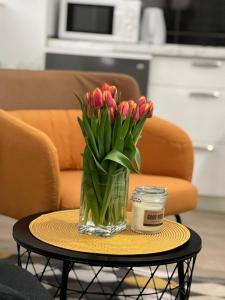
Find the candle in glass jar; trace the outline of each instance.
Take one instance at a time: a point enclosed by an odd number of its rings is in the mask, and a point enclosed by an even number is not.
[[[165,188],[143,186],[136,188],[132,195],[132,215],[131,228],[133,231],[147,233],[157,233],[161,231],[163,223],[164,213],[164,207],[166,199],[167,193]]]

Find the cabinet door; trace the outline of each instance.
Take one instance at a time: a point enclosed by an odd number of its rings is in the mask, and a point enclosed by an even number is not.
[[[46,17],[47,9],[46,11],[47,1],[45,0],[1,0],[0,11],[0,66],[6,68],[25,68],[44,69],[44,51],[46,36]]]
[[[208,144],[221,144],[225,145],[225,128],[224,124],[225,120],[225,89],[204,89],[175,87],[155,86],[151,86],[150,91],[150,97],[155,101],[155,114],[174,123],[185,130],[190,136],[194,142]]]
[[[225,159],[225,146],[215,145],[211,152],[207,148],[195,146],[195,160],[193,178],[193,182],[197,187],[200,195],[206,196],[210,196],[225,197],[225,169],[224,165]]]
[[[194,58],[170,57],[154,57],[152,61],[151,68],[151,73],[150,80],[152,85],[164,85],[188,87],[217,88],[224,88],[225,68],[225,61],[218,59]]]

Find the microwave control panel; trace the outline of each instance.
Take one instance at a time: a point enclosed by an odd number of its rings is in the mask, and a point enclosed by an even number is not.
[[[119,3],[121,4],[116,7],[113,28],[113,33],[115,34],[115,38],[120,40],[121,41],[128,41],[137,42],[138,40],[140,21],[141,6],[141,2],[139,1],[134,1],[130,0],[132,1],[122,1]]]

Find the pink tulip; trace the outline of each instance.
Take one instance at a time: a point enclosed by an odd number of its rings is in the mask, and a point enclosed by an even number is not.
[[[141,96],[138,100],[138,106],[141,106],[147,102],[147,100],[145,96]]]
[[[103,93],[103,99],[107,104],[110,108],[111,107],[116,108],[116,103],[112,96],[111,92],[109,90],[105,90]]]
[[[141,118],[146,115],[147,117],[151,117],[153,112],[153,102],[151,101],[149,102],[148,102],[144,104],[139,107],[140,113],[140,118]]]
[[[101,88],[102,92],[110,90],[110,85],[106,83],[104,83]]]
[[[98,88],[97,88],[93,91],[92,96],[92,105],[94,109],[97,109],[102,107],[104,103],[103,102],[103,98],[102,91]]]
[[[122,118],[122,119],[126,119],[127,115],[128,117],[129,109],[129,105],[127,101],[123,101],[119,104],[118,109],[118,110]]]
[[[116,111],[114,107],[109,107],[109,113],[111,122],[114,122],[115,118],[115,113]]]
[[[112,85],[111,87],[110,85],[110,90],[113,97],[116,102],[117,102],[119,97],[118,96],[118,91],[116,87],[117,86]]]
[[[91,94],[90,92],[86,92],[83,98],[84,100],[84,101],[86,108],[87,116],[90,117],[91,103]]]
[[[138,120],[139,122],[140,116],[140,112],[139,105],[136,110],[135,118],[137,122]]]
[[[140,118],[141,118],[147,113],[148,109],[148,103],[146,103],[142,104],[140,107],[139,105]]]
[[[91,102],[91,93],[90,92],[86,92],[86,94],[84,96],[84,101],[86,105],[89,105]]]
[[[101,88],[102,92],[106,91],[110,91],[113,98],[117,103],[118,97],[119,99],[118,95],[118,91],[116,86],[114,85],[110,85],[112,86],[108,85],[110,84],[104,83]]]
[[[129,100],[128,102],[129,106],[130,116],[133,117],[136,109],[137,105],[134,100]]]
[[[148,103],[149,103],[149,108],[147,114],[148,118],[152,117],[153,113],[154,105],[153,101],[150,100]]]

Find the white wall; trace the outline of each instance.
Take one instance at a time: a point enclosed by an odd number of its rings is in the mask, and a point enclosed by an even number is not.
[[[1,3],[3,3],[0,7],[0,67],[6,68],[33,69],[44,69],[44,50],[46,42],[46,30],[47,0],[0,0]]]

